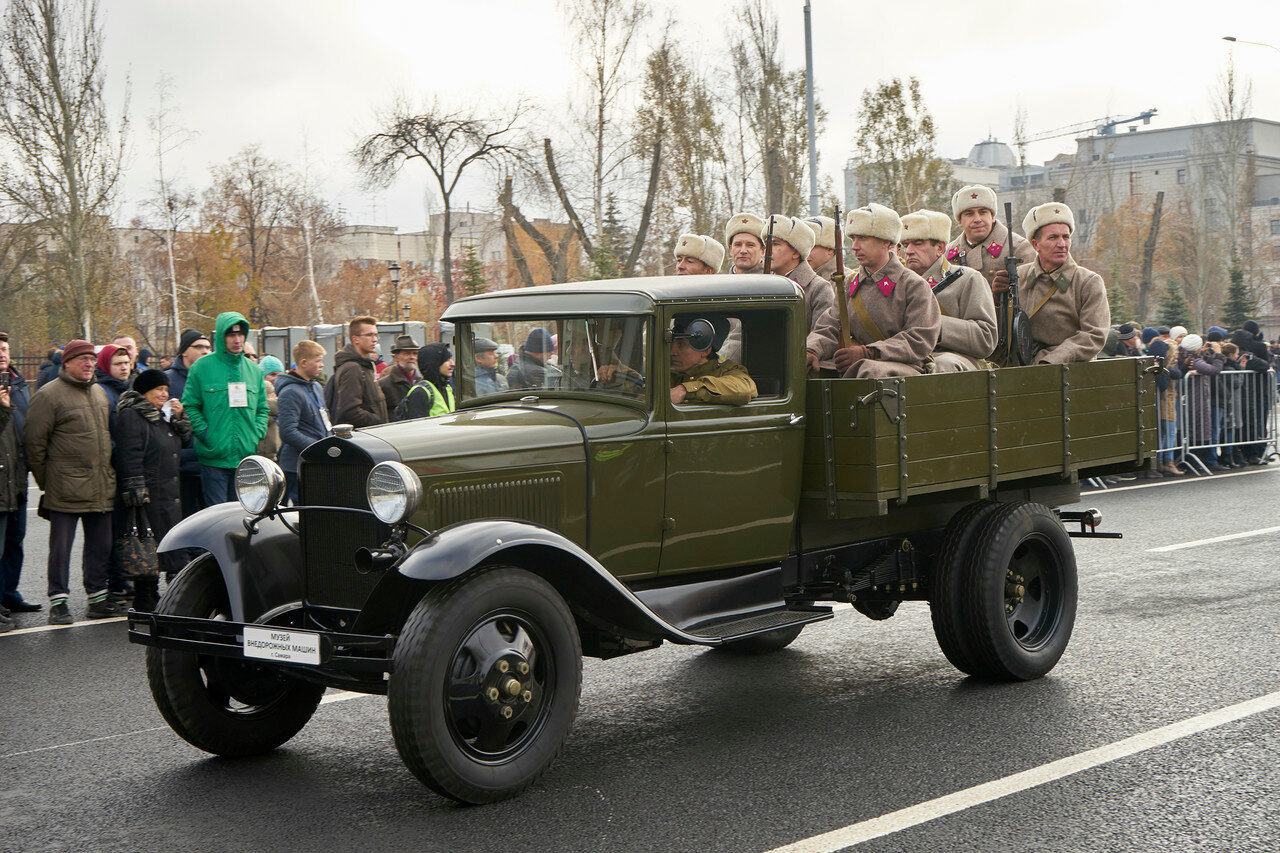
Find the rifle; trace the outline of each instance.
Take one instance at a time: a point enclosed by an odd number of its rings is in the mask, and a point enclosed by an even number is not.
[[[772,274],[771,262],[772,258],[772,242],[774,226],[774,215],[769,215],[768,226],[764,241],[764,249],[763,274]]]
[[[1004,204],[1006,224],[1008,232],[1005,265],[1010,281],[1007,299],[1011,299],[1011,311],[1005,313],[1006,317],[1011,314],[1012,329],[1006,331],[1012,334],[1008,344],[1008,362],[1010,366],[1034,364],[1035,344],[1032,334],[1030,318],[1026,315],[1019,304],[1017,262],[1013,249],[1013,239],[1011,203]]]
[[[841,325],[841,348],[849,348],[852,344],[849,330],[850,326],[847,296],[845,289],[845,276],[843,250],[843,236],[841,228],[841,213],[837,203],[834,211],[835,225],[835,251],[836,269],[832,282],[836,304],[838,308]]]

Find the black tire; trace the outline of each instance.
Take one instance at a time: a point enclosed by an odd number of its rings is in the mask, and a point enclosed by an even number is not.
[[[253,663],[239,659],[208,656],[150,647],[146,655],[147,674],[154,700],[164,719],[182,738],[201,750],[223,756],[246,756],[267,753],[294,737],[312,717],[324,692],[323,686],[307,683]],[[188,565],[168,587],[155,611],[160,614],[215,619],[230,619],[230,609],[222,577],[214,558],[206,553]]]
[[[981,501],[966,506],[953,516],[948,524],[934,565],[929,598],[933,626],[938,643],[946,658],[958,669],[967,674],[976,674],[976,660],[966,625],[969,604],[965,583],[967,576],[967,565],[975,548],[984,522],[1003,505],[993,501]]]
[[[582,664],[581,645],[574,618],[562,596],[541,577],[515,567],[492,565],[435,588],[416,605],[397,643],[389,691],[389,714],[394,739],[401,758],[417,778],[439,794],[463,803],[487,803],[514,796],[532,784],[550,766],[571,730],[580,697]]]
[[[804,625],[782,628],[739,640],[727,642],[719,646],[712,647],[715,651],[737,655],[760,655],[776,652],[790,645],[802,632]]]
[[[1028,680],[1038,678],[1052,670],[1066,649],[1073,627],[1077,606],[1077,568],[1071,540],[1054,513],[1044,506],[1032,503],[1006,504],[985,519],[968,566],[968,628],[974,675],[999,680]]]

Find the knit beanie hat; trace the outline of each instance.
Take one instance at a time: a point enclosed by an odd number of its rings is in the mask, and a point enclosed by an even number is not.
[[[123,351],[122,348],[112,345],[105,345],[98,354],[97,359],[97,369],[109,375],[112,360],[117,351]]]
[[[162,386],[167,388],[170,384],[169,377],[163,371],[156,369],[146,369],[136,377],[133,384],[133,390],[143,396],[149,391]]]
[[[259,361],[259,366],[264,377],[270,374],[284,371],[284,365],[279,359],[271,355],[265,355]]]
[[[529,334],[521,349],[529,352],[540,353],[550,352],[555,350],[555,344],[550,333],[546,329],[540,328],[534,328]]]
[[[1144,344],[1149,344],[1160,334],[1156,328],[1150,327],[1146,327],[1142,330],[1141,337]]]
[[[208,336],[196,329],[188,328],[182,332],[176,357],[181,357],[184,351],[200,339],[204,339],[208,340]]]
[[[75,358],[85,354],[94,354],[94,346],[86,340],[76,339],[68,342],[64,347],[61,354],[61,363],[66,364]]]
[[[1197,352],[1203,347],[1204,343],[1203,339],[1199,335],[1193,334],[1187,334],[1182,340],[1179,345],[1180,349],[1190,352]]]

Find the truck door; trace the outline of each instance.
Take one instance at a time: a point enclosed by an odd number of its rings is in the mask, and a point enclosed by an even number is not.
[[[737,352],[757,385],[759,396],[747,405],[672,404],[669,397],[658,402],[658,411],[665,411],[667,429],[665,503],[660,573],[666,574],[778,561],[790,551],[797,508],[804,438],[803,303],[779,302],[773,307],[714,309],[736,321]],[[695,306],[673,306],[665,318],[666,346],[670,347],[671,319],[699,312]],[[669,364],[665,385],[670,388]]]

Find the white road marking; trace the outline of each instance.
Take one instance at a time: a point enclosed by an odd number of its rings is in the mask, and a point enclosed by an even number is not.
[[[111,739],[129,736],[137,734],[158,731],[170,728],[166,726],[160,726],[145,729],[105,736],[67,743],[10,753],[0,757],[0,759],[4,759],[52,750],[98,742]]]
[[[1189,474],[1180,479],[1171,479],[1127,486],[1113,487],[1088,491],[1082,495],[1082,502],[1085,496],[1095,496],[1139,489],[1144,489],[1174,485],[1184,485],[1192,483],[1201,483],[1242,476],[1246,476],[1269,473],[1280,471],[1280,467],[1269,466],[1259,470],[1247,471],[1224,474],[1194,476]]]
[[[329,693],[323,696],[320,702],[321,705],[337,702],[360,698],[377,694],[370,694],[340,690],[333,693]]]
[[[1280,691],[1162,727],[1012,775],[774,849],[767,853],[830,853],[897,832],[1026,790],[1257,714],[1280,708]]]
[[[0,635],[0,637],[10,637],[19,635],[66,629],[94,625],[107,624],[126,621],[126,617],[121,616],[95,620],[83,620],[67,625],[42,625],[25,628],[18,628]]]
[[[1198,540],[1177,544],[1146,549],[1147,553],[1160,552],[1169,552],[1211,544],[1263,535],[1280,531],[1280,525],[1266,528]]]
[[[0,760],[53,750],[61,749],[144,733],[166,730],[171,727],[165,725],[72,742],[37,748],[0,755]],[[320,700],[321,705],[373,695],[347,691],[336,691],[325,695]],[[50,626],[54,627],[72,627],[70,626]]]

